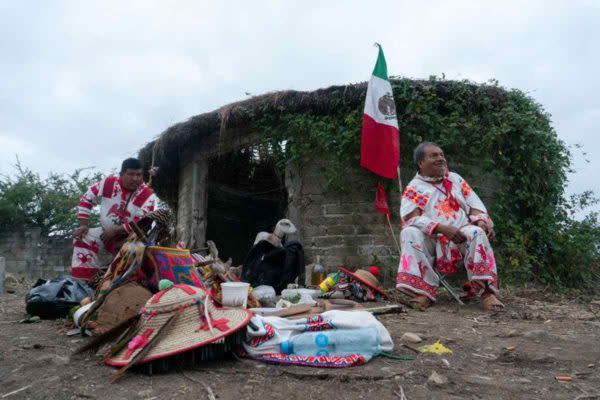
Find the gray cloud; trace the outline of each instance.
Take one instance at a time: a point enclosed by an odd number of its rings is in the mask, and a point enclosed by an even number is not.
[[[5,2],[0,5],[0,147],[0,173],[11,173],[15,152],[33,170],[65,172],[90,164],[109,171],[169,125],[244,97],[245,92],[256,94],[282,89],[307,90],[368,79],[375,58],[374,41],[383,43],[391,74],[420,78],[445,73],[448,78],[469,79],[481,82],[496,77],[503,86],[519,88],[529,93],[551,113],[559,136],[567,143],[583,143],[591,163],[585,163],[582,154],[575,152],[576,173],[570,177],[569,193],[600,186],[600,160],[599,140],[594,133],[600,122],[599,80],[595,76],[600,65],[594,41],[599,35],[600,9],[596,2],[507,1],[495,4],[469,1],[396,2],[331,1],[210,2],[184,1],[167,4],[159,1],[43,2]]]

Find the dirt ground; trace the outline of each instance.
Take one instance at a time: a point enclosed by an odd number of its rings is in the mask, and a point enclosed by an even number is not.
[[[519,289],[505,293],[503,299],[509,308],[505,313],[483,314],[476,303],[460,308],[446,298],[427,312],[408,311],[402,314],[383,315],[379,318],[392,334],[395,344],[394,355],[416,355],[412,351],[400,345],[400,337],[406,332],[417,333],[427,345],[438,339],[454,352],[446,356],[419,354],[413,362],[379,357],[363,366],[339,370],[272,366],[246,360],[233,360],[207,363],[201,367],[154,376],[131,373],[115,384],[109,384],[109,378],[113,369],[102,364],[100,355],[71,357],[70,353],[87,339],[66,336],[65,321],[48,320],[31,324],[17,323],[24,315],[24,290],[11,294],[0,295],[0,399],[173,399],[178,398],[193,399],[254,399],[400,399],[400,387],[408,399],[600,399],[600,302],[580,299],[556,299],[556,295],[534,290]],[[447,383],[436,384],[429,379],[434,371]],[[557,381],[556,376],[570,376],[571,382]]]

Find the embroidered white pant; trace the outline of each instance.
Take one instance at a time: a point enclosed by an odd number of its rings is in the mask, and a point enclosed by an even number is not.
[[[458,245],[443,237],[429,236],[425,234],[417,228],[410,226],[403,228],[401,232],[401,259],[396,280],[396,288],[411,294],[425,295],[433,301],[436,300],[439,283],[438,277],[431,267],[435,265],[438,271],[446,275],[456,272],[456,267],[462,258],[466,269],[468,278],[477,294],[481,294],[486,286],[494,292],[498,293],[497,271],[493,251],[485,232],[479,227],[472,225],[468,225],[459,229],[467,238],[466,242]]]
[[[103,231],[102,227],[98,227],[94,228],[90,228],[81,240],[74,239],[73,244],[74,248],[71,267],[71,275],[76,278],[88,281],[95,276],[101,266],[99,262],[98,255],[101,252],[106,250],[104,243],[100,237]]]

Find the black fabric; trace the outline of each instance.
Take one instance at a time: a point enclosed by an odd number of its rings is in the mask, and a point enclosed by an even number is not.
[[[302,244],[297,241],[291,241],[285,244],[283,248],[274,247],[270,242],[263,240],[252,247],[245,260],[243,265],[242,276],[242,281],[247,282],[254,287],[261,285],[268,285],[273,287],[278,294],[297,278],[302,272],[304,268],[304,253]]]
[[[39,279],[30,291],[26,294],[26,312],[31,315],[36,315],[42,318],[61,318],[65,317],[73,306],[79,305],[81,300],[86,297],[92,296],[94,292],[87,284],[68,275],[62,275],[48,281]]]

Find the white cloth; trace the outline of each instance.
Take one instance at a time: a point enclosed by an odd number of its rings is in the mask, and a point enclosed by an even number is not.
[[[380,350],[390,352],[393,348],[393,342],[387,329],[370,313],[366,311],[345,311],[333,310],[325,312],[313,317],[291,320],[279,317],[257,316],[253,317],[247,329],[248,340],[243,343],[244,349],[251,357],[281,352],[280,348],[281,344],[304,332],[321,330],[334,329],[352,331],[350,330],[373,327],[377,331]]]

